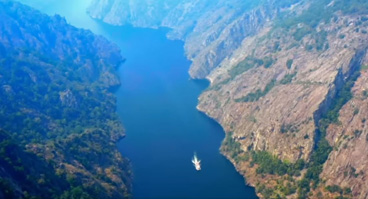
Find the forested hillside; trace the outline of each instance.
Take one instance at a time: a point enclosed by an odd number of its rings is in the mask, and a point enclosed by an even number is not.
[[[124,136],[124,130],[116,113],[116,100],[112,92],[120,84],[115,72],[117,68],[123,61],[118,48],[103,38],[95,35],[89,31],[78,29],[67,24],[65,20],[59,16],[50,17],[28,7],[11,1],[0,1],[0,141],[0,198],[119,198],[128,197],[131,189],[129,161],[123,158],[116,148],[116,142]]]

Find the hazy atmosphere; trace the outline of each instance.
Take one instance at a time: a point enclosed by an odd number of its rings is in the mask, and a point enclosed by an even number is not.
[[[111,0],[0,0],[0,199],[118,199],[173,199],[177,198],[210,199],[267,199],[271,198],[296,199],[368,199],[368,51],[368,1],[362,0]]]

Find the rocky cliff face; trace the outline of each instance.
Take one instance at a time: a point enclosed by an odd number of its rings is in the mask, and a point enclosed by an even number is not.
[[[116,98],[109,90],[121,84],[115,72],[123,60],[117,47],[101,37],[95,35],[89,31],[78,29],[67,24],[65,20],[59,16],[50,17],[21,4],[10,1],[0,1],[0,159],[0,198],[121,198],[128,197],[131,189],[129,161],[121,156],[116,147],[116,142],[124,136],[124,130],[116,113]]]
[[[232,132],[232,137],[236,142],[240,143],[241,151],[267,151],[283,160],[294,162],[302,158],[308,161],[312,161],[320,135],[316,132],[323,117],[331,113],[332,101],[338,97],[336,93],[347,83],[347,79],[357,72],[366,58],[367,39],[365,23],[365,16],[355,15],[344,16],[337,15],[334,22],[326,24],[318,24],[317,33],[326,35],[324,41],[318,36],[309,33],[300,40],[294,34],[306,24],[298,24],[297,29],[290,29],[286,32],[278,32],[274,27],[272,33],[266,28],[257,36],[246,39],[230,59],[223,61],[219,68],[213,71],[208,77],[212,83],[212,87],[201,95],[198,108],[219,121],[227,132]],[[364,112],[362,97],[364,77],[364,71],[353,88],[353,99],[342,108],[337,124],[332,123],[327,132],[327,139],[334,148],[323,167],[323,171],[320,177],[327,183],[319,183],[317,189],[311,188],[309,198],[331,198],[344,193],[345,197],[366,198],[367,185],[364,180],[366,170],[364,150],[366,143],[365,137],[364,114],[360,115],[360,111]],[[262,183],[270,185],[274,197],[278,194],[294,198],[293,194],[280,191],[280,187],[293,185],[294,180],[287,180],[278,177],[262,174],[258,168],[253,167],[254,160],[247,165],[244,160],[247,153],[238,156],[228,152],[227,147],[223,147],[223,151],[233,162],[253,186]],[[266,68],[265,58],[273,60],[271,66]],[[271,194],[266,196],[267,192],[262,188],[262,196],[268,198]],[[297,175],[295,181],[302,180]],[[331,187],[335,187],[339,191],[334,191]],[[298,190],[302,189],[298,184]]]
[[[367,172],[368,158],[366,153],[368,139],[366,123],[367,111],[366,101],[367,99],[367,67],[366,69],[368,58],[366,53],[365,56],[360,60],[362,68],[361,69],[361,75],[356,82],[352,90],[353,97],[340,111],[339,123],[331,125],[328,129],[327,134],[327,139],[334,148],[330,155],[328,160],[324,166],[322,174],[322,178],[326,180],[326,184],[331,185],[338,185],[341,187],[351,187],[354,198],[368,198]]]
[[[140,27],[149,27],[153,28],[162,27],[167,27],[172,29],[168,34],[169,39],[179,39],[185,41],[185,51],[188,58],[193,62],[189,73],[194,78],[205,78],[214,68],[218,67],[219,63],[237,49],[244,38],[256,34],[266,22],[274,17],[277,11],[273,4],[267,4],[260,6],[253,1],[227,0],[195,0],[185,1],[181,0],[171,1],[136,1],[110,0],[106,1],[94,0],[88,10],[89,14],[94,18],[100,19],[110,24],[119,25],[130,24]]]
[[[368,13],[368,4],[357,0],[316,1],[312,0],[275,2],[265,1],[258,5],[249,5],[247,1],[211,1],[181,1],[165,12],[166,17],[160,16],[159,23],[153,24],[146,23],[145,27],[163,26],[173,28],[168,34],[169,38],[184,40],[187,57],[193,61],[190,71],[192,78],[208,78],[212,85],[200,96],[198,108],[217,121],[223,126],[227,134],[221,150],[234,164],[239,172],[245,176],[248,183],[256,187],[260,196],[264,198],[331,198],[335,197],[356,198],[366,198],[368,188],[365,181],[367,169],[365,117],[365,99],[368,95],[365,89],[366,64]],[[126,20],[125,16],[111,14],[112,10],[126,11],[127,7],[107,7],[104,1],[95,1],[89,10],[92,16],[114,24],[130,23],[141,26],[132,19]],[[97,15],[95,6],[97,2],[105,8],[104,13]]]
[[[254,157],[249,159],[250,164],[244,163],[248,161],[247,151],[267,151],[285,161],[295,162],[301,158],[312,162],[318,142],[321,138],[319,131],[321,120],[329,115],[341,88],[346,84],[354,84],[347,81],[361,66],[366,55],[367,39],[364,17],[355,15],[345,16],[337,15],[334,22],[326,24],[319,24],[315,33],[304,35],[300,41],[296,34],[306,24],[298,24],[297,28],[279,31],[273,27],[271,32],[267,27],[259,34],[243,41],[242,46],[208,76],[212,83],[210,88],[201,95],[198,108],[221,123],[226,132],[232,132],[232,138],[235,142],[240,143],[240,155],[233,154],[233,150],[228,151],[228,147],[223,147],[223,151],[233,162],[252,185],[267,184],[271,188],[267,196],[267,189],[258,186],[258,190],[265,199],[275,195],[294,197],[291,192],[284,192],[279,187],[292,186],[294,181],[303,180],[298,175],[293,180],[277,177],[271,172],[262,173],[262,167],[254,168]],[[353,100],[346,104],[341,111],[338,124],[332,123],[327,132],[327,139],[334,148],[323,168],[321,178],[327,183],[319,183],[317,189],[307,188],[311,198],[329,198],[344,194],[354,198],[366,198],[367,185],[364,180],[365,173],[367,166],[364,153],[365,149],[364,114],[357,116],[364,105],[355,101],[361,98],[365,86],[359,84],[364,76],[364,71],[353,89]],[[298,190],[305,190],[297,184]],[[307,168],[305,176],[311,171]],[[339,190],[334,193],[333,186]],[[321,34],[325,35],[325,39],[321,39]],[[270,67],[266,64],[271,62]],[[360,176],[356,176],[360,171]]]

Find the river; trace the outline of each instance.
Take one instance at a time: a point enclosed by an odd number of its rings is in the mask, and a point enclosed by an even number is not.
[[[167,40],[165,36],[167,29],[149,29],[135,28],[128,26],[120,27],[112,26],[90,19],[85,10],[90,0],[49,0],[23,0],[21,1],[51,15],[57,13],[66,18],[69,23],[77,27],[88,29],[109,39],[120,47],[123,55],[127,60],[119,69],[122,85],[116,93],[118,104],[117,111],[126,129],[127,137],[117,144],[123,155],[131,160],[134,174],[133,187],[133,198],[205,198],[241,198],[250,199],[257,198],[254,189],[245,185],[244,178],[237,173],[233,165],[219,153],[219,148],[224,136],[221,126],[196,109],[198,96],[209,84],[205,81],[198,81],[190,80],[188,73],[190,62],[184,57],[183,42]],[[195,151],[202,162],[202,171],[196,171],[191,161]]]

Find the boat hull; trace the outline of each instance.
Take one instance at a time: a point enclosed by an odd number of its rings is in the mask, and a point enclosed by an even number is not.
[[[196,156],[195,154],[192,160],[192,162],[196,170],[199,171],[201,170],[201,167],[200,162],[201,162]]]

